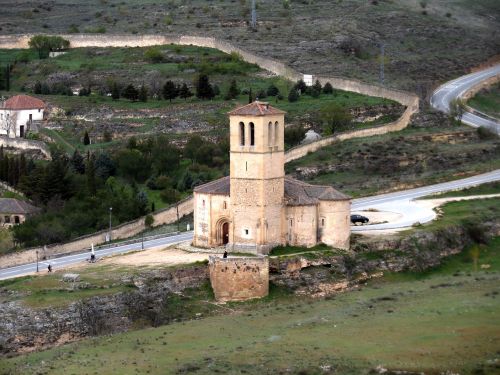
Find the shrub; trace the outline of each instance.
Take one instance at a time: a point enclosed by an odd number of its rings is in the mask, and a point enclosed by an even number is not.
[[[160,192],[160,197],[164,203],[168,204],[172,204],[180,200],[180,194],[178,190],[168,187],[166,188]]]
[[[478,137],[482,140],[490,140],[498,138],[498,136],[495,132],[485,127],[481,126],[476,129]]]
[[[153,223],[154,223],[154,219],[153,215],[149,214],[145,217],[145,226],[149,228],[152,227]]]
[[[327,82],[324,86],[323,89],[323,93],[326,94],[332,94],[333,92],[333,88],[331,84],[329,83],[331,82]]]
[[[288,97],[288,101],[290,102],[294,102],[298,101],[299,97],[299,96],[298,92],[296,88],[292,88],[289,93]]]
[[[267,95],[270,96],[276,96],[280,94],[279,89],[273,84],[272,84],[268,87],[267,91]]]
[[[160,49],[157,47],[151,47],[144,52],[144,58],[149,61],[153,63],[160,63],[164,60],[164,56]]]

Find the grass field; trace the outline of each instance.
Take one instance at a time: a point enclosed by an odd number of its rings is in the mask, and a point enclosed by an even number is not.
[[[488,270],[476,269],[467,251],[450,259],[439,268],[422,274],[394,274],[371,282],[359,291],[350,292],[325,300],[279,298],[262,308],[250,308],[256,303],[230,304],[227,314],[150,329],[87,340],[42,352],[3,360],[4,372],[17,374],[46,373],[57,374],[112,373],[119,369],[121,374],[149,373],[154,374],[187,373],[200,374],[225,373],[274,374],[282,372],[308,374],[328,373],[359,374],[379,366],[394,370],[422,371],[433,374],[449,371],[462,374],[482,373],[495,374],[500,326],[497,316],[500,305],[498,281],[500,274],[500,238],[496,238],[490,245],[481,250],[479,265],[489,265]]]
[[[500,83],[499,83],[489,88],[481,90],[481,91],[468,101],[468,105],[484,113],[496,118],[500,118]]]
[[[437,127],[430,129],[422,129],[408,128],[396,133],[390,133],[385,135],[349,140],[326,147],[286,164],[286,172],[306,181],[319,184],[329,184],[354,197],[365,196],[388,191],[399,190],[456,179],[500,168],[500,147],[497,139],[481,139],[472,128],[442,128]]]

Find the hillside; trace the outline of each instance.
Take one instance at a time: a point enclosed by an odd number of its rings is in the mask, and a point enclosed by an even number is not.
[[[28,0],[12,2],[1,0],[0,33],[7,34],[36,32],[55,33],[77,32],[115,34],[119,33],[136,34],[183,34],[219,37],[262,55],[275,58],[301,71],[317,74],[334,74],[376,82],[379,76],[379,44],[385,44],[385,75],[387,85],[407,89],[424,95],[440,81],[459,75],[500,52],[499,24],[500,4],[494,0],[441,0],[427,1],[405,0],[348,0],[342,1],[320,0],[257,0],[257,31],[251,31],[248,26],[250,15],[250,0],[222,0],[215,2],[199,0],[172,0],[163,2],[152,0],[119,1],[115,0],[76,0],[72,1],[50,0],[36,4]]]

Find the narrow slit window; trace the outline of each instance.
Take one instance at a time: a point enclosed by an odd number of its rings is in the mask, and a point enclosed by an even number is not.
[[[255,127],[253,123],[252,122],[248,125],[250,125],[250,146],[254,146],[255,144]]]
[[[244,146],[245,144],[245,124],[242,122],[239,123],[240,131],[240,145]]]

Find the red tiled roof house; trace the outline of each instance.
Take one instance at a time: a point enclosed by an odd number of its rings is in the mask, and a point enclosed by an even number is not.
[[[5,135],[11,138],[19,137],[23,139],[29,131],[35,131],[35,125],[37,121],[43,120],[45,104],[42,100],[26,95],[16,95],[3,102],[0,106],[0,135]]]

